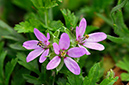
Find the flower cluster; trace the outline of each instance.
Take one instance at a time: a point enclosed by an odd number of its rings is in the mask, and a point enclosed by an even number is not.
[[[101,32],[98,32],[94,33],[87,35],[89,34],[84,35],[86,28],[86,24],[87,26],[86,20],[83,18],[80,23],[79,26],[76,27],[76,41],[78,45],[77,47],[70,48],[70,40],[68,34],[64,33],[62,33],[59,41],[59,46],[57,43],[53,43],[53,48],[56,55],[51,61],[47,64],[46,69],[49,70],[56,68],[60,63],[62,59],[64,62],[64,63],[69,70],[73,73],[77,75],[81,74],[80,73],[80,68],[78,64],[71,58],[78,58],[84,55],[84,54],[89,55],[90,55],[90,53],[86,48],[102,51],[100,50],[104,50],[104,46],[98,43],[98,42],[103,41],[107,37],[105,33]],[[49,33],[47,33],[47,37],[44,36],[38,29],[34,28],[34,33],[38,40],[33,40],[27,41],[23,43],[23,47],[25,47],[27,49],[34,49],[33,51],[29,53],[26,59],[27,62],[29,62],[33,60],[40,55],[39,62],[42,63],[46,60],[49,53],[50,43],[49,41],[50,37]]]

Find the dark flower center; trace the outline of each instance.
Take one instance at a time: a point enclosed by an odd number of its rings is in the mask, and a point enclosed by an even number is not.
[[[36,44],[42,48],[46,48],[47,46],[41,41],[40,41]]]

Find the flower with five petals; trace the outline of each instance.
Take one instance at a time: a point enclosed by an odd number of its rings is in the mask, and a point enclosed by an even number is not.
[[[86,55],[90,55],[90,52],[84,47],[88,47],[87,48],[101,51],[104,50],[104,46],[103,45],[98,43],[99,42],[104,40],[108,37],[107,36],[106,34],[102,32],[98,32],[92,33],[88,35],[83,36],[85,32],[87,24],[87,23],[84,17],[80,22],[79,24],[79,28],[77,25],[76,30],[76,41],[80,48],[81,47],[85,49],[85,51]]]
[[[43,63],[46,59],[48,57],[44,57],[47,56],[49,53],[49,46],[50,44],[48,40],[50,39],[50,37],[49,33],[47,33],[47,37],[44,36],[38,29],[34,28],[34,33],[38,40],[30,40],[23,43],[23,47],[25,47],[25,48],[30,50],[31,49],[35,49],[29,53],[26,59],[27,62],[29,62],[33,60],[39,56],[40,55],[41,55],[39,61],[41,63]]]
[[[46,70],[50,70],[55,68],[60,64],[61,60],[62,57],[63,59],[65,64],[68,69],[73,73],[77,75],[81,74],[80,73],[80,67],[79,66],[72,58],[76,58],[83,56],[85,54],[85,50],[83,48],[77,47],[70,48],[68,51],[68,49],[70,45],[70,40],[68,34],[64,33],[63,33],[60,38],[59,42],[59,46],[57,43],[53,43],[54,52],[58,55],[54,57],[48,64],[46,68],[48,69]],[[69,57],[73,57],[71,58]]]

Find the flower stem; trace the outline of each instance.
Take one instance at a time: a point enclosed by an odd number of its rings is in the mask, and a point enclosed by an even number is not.
[[[46,8],[45,13],[45,25],[48,26],[48,10]]]

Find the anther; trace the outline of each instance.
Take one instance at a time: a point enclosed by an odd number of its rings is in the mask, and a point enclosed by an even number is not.
[[[89,37],[89,35],[86,34],[85,37],[87,40]]]
[[[63,51],[61,53],[61,57],[65,57],[66,53],[67,52]]]
[[[39,41],[37,44],[38,46],[43,47],[45,45],[41,42],[43,41]]]

